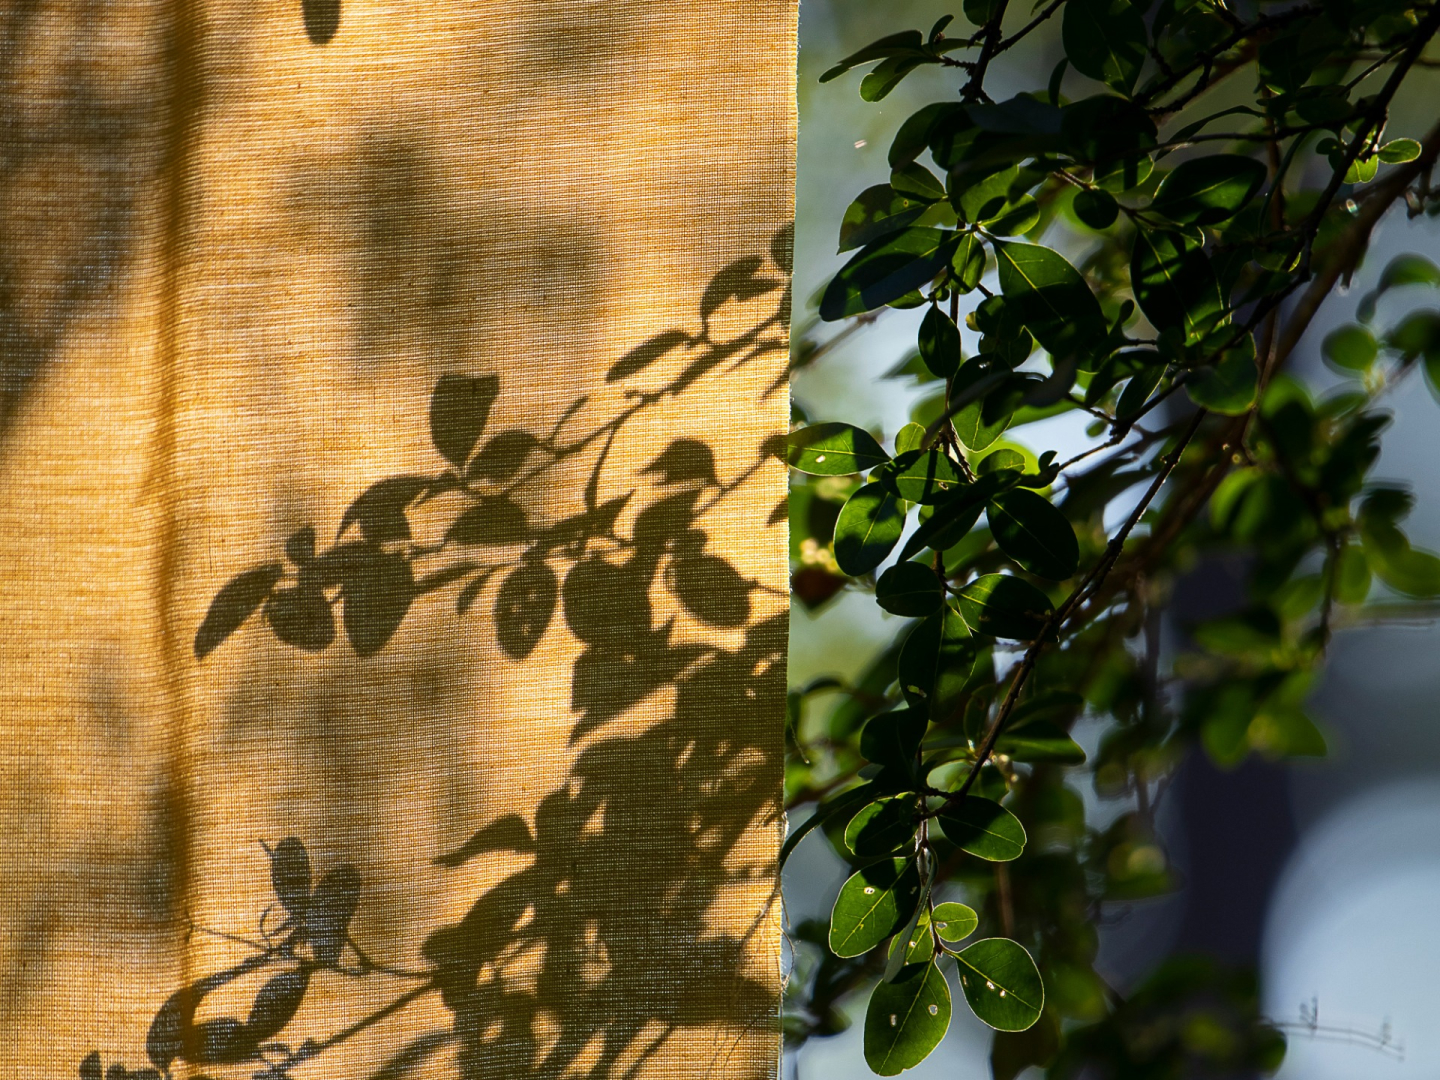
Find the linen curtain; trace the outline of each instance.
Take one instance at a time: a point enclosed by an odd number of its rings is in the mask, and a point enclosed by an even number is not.
[[[783,434],[795,124],[793,0],[499,2],[12,0],[0,15],[0,650],[4,845],[0,895],[0,1043],[10,1075],[276,1077],[755,1077],[773,1075],[778,1054],[780,797],[786,628]]]

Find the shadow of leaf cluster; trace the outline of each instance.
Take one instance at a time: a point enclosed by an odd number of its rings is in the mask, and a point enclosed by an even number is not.
[[[779,432],[734,476],[720,476],[712,446],[681,434],[636,472],[631,491],[601,500],[601,478],[624,427],[635,417],[695,385],[786,350],[790,231],[776,236],[769,256],[740,259],[715,274],[699,302],[699,330],[670,329],[655,335],[610,366],[606,381],[620,384],[665,363],[679,368],[658,387],[626,390],[613,417],[574,432],[588,398],[579,395],[545,429],[495,428],[490,415],[504,388],[496,373],[444,375],[430,397],[427,426],[440,463],[435,471],[380,478],[351,501],[329,542],[308,525],[285,540],[282,556],[237,574],[217,592],[193,642],[201,661],[248,625],[306,653],[347,645],[362,659],[385,650],[417,605],[444,597],[461,619],[488,615],[499,650],[510,662],[526,662],[560,621],[581,646],[570,675],[574,761],[532,810],[493,819],[433,863],[453,870],[488,854],[505,853],[510,874],[480,896],[459,921],[430,932],[412,969],[375,964],[350,933],[366,891],[356,866],[334,865],[314,881],[307,843],[293,835],[268,848],[273,896],[250,936],[206,930],[248,951],[240,962],[175,990],[155,1014],[138,1071],[89,1055],[79,1067],[83,1080],[160,1077],[180,1066],[278,1080],[422,997],[437,995],[454,1016],[450,1030],[427,1032],[398,1047],[373,1075],[394,1080],[451,1051],[463,1077],[629,1076],[677,1030],[710,1025],[740,1031],[772,1022],[774,987],[746,973],[746,944],[766,923],[760,911],[745,932],[711,925],[727,887],[774,889],[771,870],[734,857],[746,830],[779,814],[779,724],[784,698],[786,615],[757,615],[757,584],[712,548],[704,516],[781,454]],[[387,979],[400,987],[387,1005],[335,1031],[307,1031],[302,1001],[322,980]],[[674,697],[667,715],[643,729],[605,726],[663,690]],[[569,514],[547,518],[532,493],[552,489],[564,475],[580,487]],[[211,994],[256,983],[247,1015],[218,1015]],[[739,331],[719,330],[725,310],[744,313]]]

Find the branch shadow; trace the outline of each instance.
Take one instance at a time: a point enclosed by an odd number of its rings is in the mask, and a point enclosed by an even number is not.
[[[787,613],[716,550],[705,516],[781,456],[782,433],[767,438],[737,475],[719,476],[714,447],[679,434],[656,456],[638,464],[616,450],[621,431],[698,383],[786,352],[791,234],[787,227],[767,253],[736,260],[713,275],[698,302],[698,327],[661,330],[611,365],[605,379],[624,390],[621,407],[601,422],[580,426],[585,396],[576,396],[546,427],[494,429],[489,420],[510,376],[493,373],[443,375],[430,397],[427,426],[443,466],[435,473],[391,475],[370,485],[348,506],[328,544],[314,526],[294,531],[274,560],[246,569],[218,590],[194,641],[201,662],[237,634],[269,634],[301,656],[348,648],[362,660],[392,650],[397,632],[418,609],[453,603],[456,620],[486,618],[505,662],[523,665],[556,633],[567,632],[577,649],[568,677],[572,721],[557,783],[536,800],[476,826],[467,842],[432,857],[448,873],[497,855],[505,871],[461,916],[432,929],[407,967],[379,964],[370,955],[395,953],[396,943],[358,941],[353,928],[370,891],[356,865],[330,861],[314,837],[277,837],[267,844],[273,900],[251,927],[207,927],[242,950],[243,960],[176,988],[154,1016],[139,1065],[128,1047],[97,1048],[78,1065],[83,1080],[151,1080],[187,1067],[213,1077],[291,1078],[423,999],[443,1003],[450,1025],[395,1040],[370,1074],[378,1080],[417,1076],[450,1054],[462,1079],[635,1076],[672,1035],[707,1028],[731,1033],[709,1055],[713,1069],[753,1031],[778,1031],[778,975],[750,953],[751,942],[770,928],[778,883],[770,854],[746,849],[747,838],[771,825],[778,841]],[[400,988],[350,1016],[301,1008],[314,988],[355,983]],[[523,493],[570,482],[583,489],[574,512],[549,514]],[[747,1074],[767,1075],[774,1061],[749,1052],[741,1063]],[[626,491],[602,499],[620,476]]]

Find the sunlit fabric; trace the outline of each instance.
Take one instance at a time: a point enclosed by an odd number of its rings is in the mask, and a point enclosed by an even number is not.
[[[793,0],[535,3],[336,0],[146,4],[38,0],[0,12],[0,612],[4,851],[0,890],[0,1038],[6,1075],[122,1077],[766,1077],[778,1061],[780,796],[786,635],[785,388],[795,125]]]

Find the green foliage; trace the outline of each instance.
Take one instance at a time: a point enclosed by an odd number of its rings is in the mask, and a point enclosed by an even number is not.
[[[815,1021],[786,1027],[792,1044],[825,1032],[834,1003],[873,984],[864,1040],[870,1068],[886,1076],[919,1062],[942,1036],[949,1005],[941,972],[951,968],[969,1008],[996,1031],[991,1063],[999,1080],[1038,1064],[1053,1076],[1220,1076],[1278,1067],[1285,1045],[1239,976],[1175,960],[1125,1000],[1096,976],[1094,913],[1177,885],[1153,818],[1155,794],[1183,755],[1202,751],[1227,768],[1254,754],[1276,759],[1325,753],[1325,735],[1306,707],[1334,629],[1348,616],[1381,617],[1440,597],[1440,557],[1410,542],[1408,493],[1372,477],[1387,419],[1379,397],[1419,371],[1440,399],[1440,313],[1402,305],[1440,287],[1440,268],[1420,254],[1397,257],[1320,351],[1345,384],[1317,399],[1285,369],[1328,295],[1355,272],[1385,208],[1440,216],[1431,177],[1440,131],[1390,132],[1390,113],[1440,26],[1440,6],[1400,9],[1384,0],[1297,7],[1061,0],[1028,10],[967,0],[963,35],[898,33],[850,56],[824,78],[875,63],[860,92],[874,101],[923,65],[954,75],[959,93],[902,118],[889,151],[890,179],[858,197],[841,226],[841,251],[855,251],[821,296],[817,324],[921,305],[915,353],[893,372],[926,388],[888,461],[878,445],[856,466],[832,549],[853,590],[872,590],[881,609],[907,620],[869,668],[839,681],[839,705],[800,702],[787,798],[819,807],[789,841],[822,824],[856,871],[842,893],[847,974],[796,988]],[[1184,648],[1162,650],[1158,624],[1178,580],[1205,561],[1244,566],[1238,604],[1187,629]],[[1026,93],[995,101],[990,74],[1040,28],[1055,29],[1065,58]],[[1026,425],[1068,410],[1085,412],[1092,446],[1067,458]],[[1075,785],[1084,781],[1103,798],[1133,802],[1102,829],[1089,822]],[[857,881],[905,876],[902,904],[878,881],[865,900],[882,914],[859,929]],[[1089,755],[1073,735],[1083,717],[1096,733]]]

